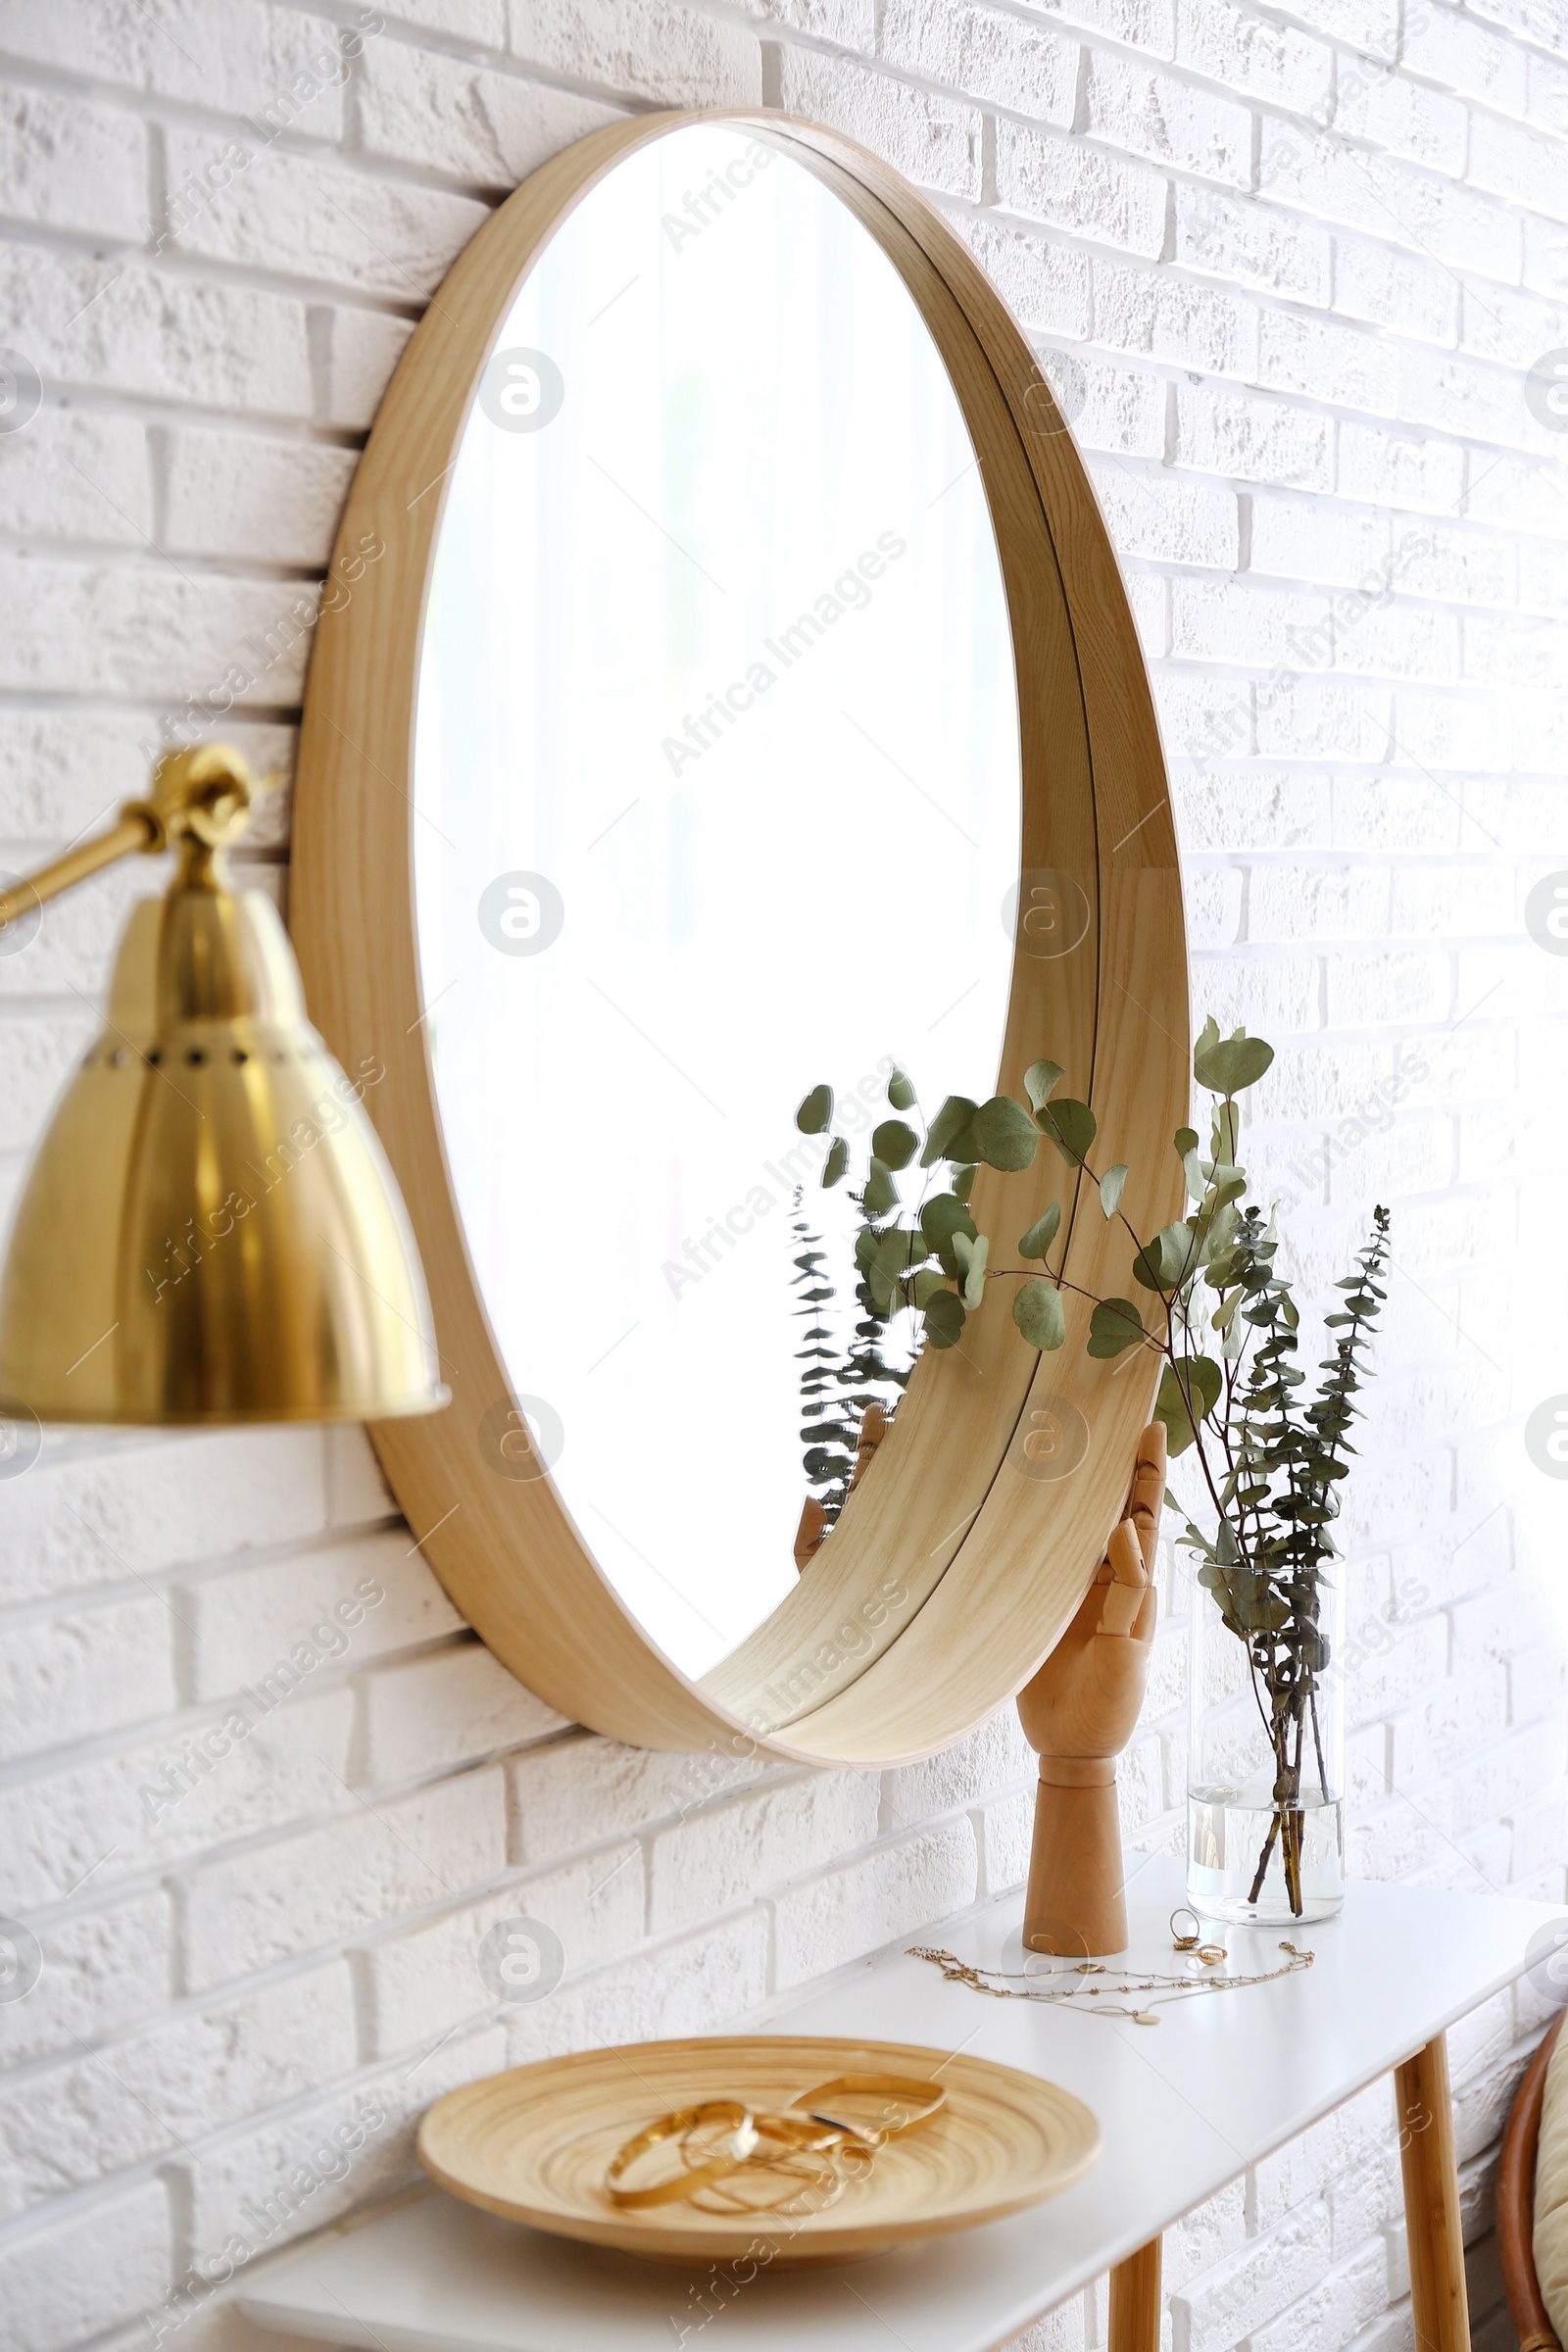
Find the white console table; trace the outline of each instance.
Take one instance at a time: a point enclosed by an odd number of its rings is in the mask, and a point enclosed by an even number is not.
[[[1109,2268],[1112,2352],[1158,2352],[1159,2237],[1166,2227],[1369,2082],[1396,2069],[1417,2337],[1422,2352],[1469,2352],[1445,2036],[1446,2028],[1524,1973],[1532,1935],[1563,1914],[1514,1900],[1355,1883],[1340,1918],[1292,1936],[1317,1954],[1311,1971],[1163,2011],[1157,2028],[978,1995],[896,1947],[826,1990],[767,2019],[760,2030],[900,2040],[988,2057],[1049,2077],[1083,2097],[1101,2121],[1103,2151],[1089,2177],[1055,2200],[1002,2222],[832,2270],[761,2275],[709,2320],[709,2344],[746,2352],[991,2352]],[[434,2191],[280,2257],[240,2297],[243,2312],[262,2328],[384,2352],[665,2352],[698,2336],[700,2277],[534,2233]],[[1180,1865],[1161,1857],[1142,1866],[1128,1886],[1132,1958],[1151,1968],[1176,1970],[1166,1919],[1184,1894]],[[945,1946],[971,1963],[1021,1968],[1021,1896],[906,1939]],[[1279,1931],[1231,1931],[1232,1968],[1250,1973],[1278,1965]]]

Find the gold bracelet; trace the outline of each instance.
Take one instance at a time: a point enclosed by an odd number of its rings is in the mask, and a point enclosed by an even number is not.
[[[947,2103],[946,2088],[928,2081],[873,2075],[851,2075],[834,2079],[802,2095],[794,2105],[820,2123],[836,2126],[853,2137],[873,2148],[930,2122]],[[864,2095],[881,2097],[892,2104],[884,2109],[884,2123],[879,2127],[849,2122],[828,2112],[829,2101]],[[900,2120],[886,2120],[891,2114]]]
[[[782,2146],[772,2157],[757,2152],[723,2180],[697,2188],[691,2197],[698,2211],[751,2215],[767,2213],[825,2210],[843,2195],[849,2177],[843,2160],[849,2150],[842,2143],[825,2151]],[[871,2151],[861,2151],[869,2162]]]
[[[626,2141],[612,2160],[606,2174],[606,2189],[613,2202],[625,2209],[638,2210],[685,2200],[697,2190],[723,2181],[748,2162],[759,2137],[751,2111],[737,2101],[718,2100],[669,2112]],[[729,2133],[730,2147],[654,2186],[629,2190],[618,2185],[627,2171],[655,2146],[706,2126],[722,2125]]]
[[[827,2153],[858,2134],[855,2131],[838,2120],[815,2114],[791,2110],[757,2113],[753,2118],[760,2140],[772,2141],[786,2148],[807,2153]],[[764,2165],[769,2159],[758,2152],[750,2161]]]
[[[946,2105],[947,2090],[931,2082],[877,2075],[846,2075],[825,2082],[799,2097],[789,2109],[758,2113],[736,2100],[716,2100],[670,2111],[624,2142],[606,2170],[606,2189],[612,2202],[626,2210],[644,2210],[691,2199],[732,2180],[740,2173],[798,2181],[803,2167],[834,2181],[834,2194],[843,2192],[840,2157],[869,2157],[890,2139],[926,2124]],[[684,2170],[647,2188],[622,2187],[626,2173],[656,2146],[678,2139]],[[862,2123],[829,2111],[831,2103],[866,2096],[883,2101],[881,2121]],[[694,2164],[689,2144],[693,2133],[717,2126],[726,2136]],[[731,2189],[722,2200],[736,2210],[762,2210]]]

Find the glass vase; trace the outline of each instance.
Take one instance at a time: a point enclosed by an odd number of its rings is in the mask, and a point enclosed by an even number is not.
[[[1195,1579],[1190,1616],[1190,1738],[1188,1771],[1188,1901],[1199,1915],[1235,1924],[1298,1925],[1332,1916],[1343,1904],[1345,1748],[1343,1697],[1344,1565],[1331,1558],[1304,1581],[1270,1584],[1243,1568],[1206,1573],[1223,1582],[1228,1616],[1215,1590]]]

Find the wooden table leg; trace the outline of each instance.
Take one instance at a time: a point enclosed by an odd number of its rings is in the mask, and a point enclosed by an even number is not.
[[[1161,2296],[1161,2238],[1155,2237],[1110,2271],[1108,2352],[1159,2352]]]
[[[1446,2035],[1440,2034],[1396,2071],[1396,2079],[1416,2352],[1470,2352],[1470,2334]]]

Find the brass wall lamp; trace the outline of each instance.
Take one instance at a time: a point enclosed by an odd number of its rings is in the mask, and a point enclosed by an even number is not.
[[[127,803],[113,826],[0,895],[1,927],[123,856],[176,851],[179,865],[165,897],[136,906],[119,944],[105,1025],[58,1105],[26,1177],[0,1284],[0,1411],[70,1423],[172,1423],[364,1420],[426,1413],[445,1403],[426,1285],[403,1200],[362,1100],[385,1073],[372,1055],[346,1073],[308,1021],[299,971],[280,918],[265,892],[230,890],[222,853],[246,825],[259,786],[240,753],[210,745],[162,760],[146,799]]]

